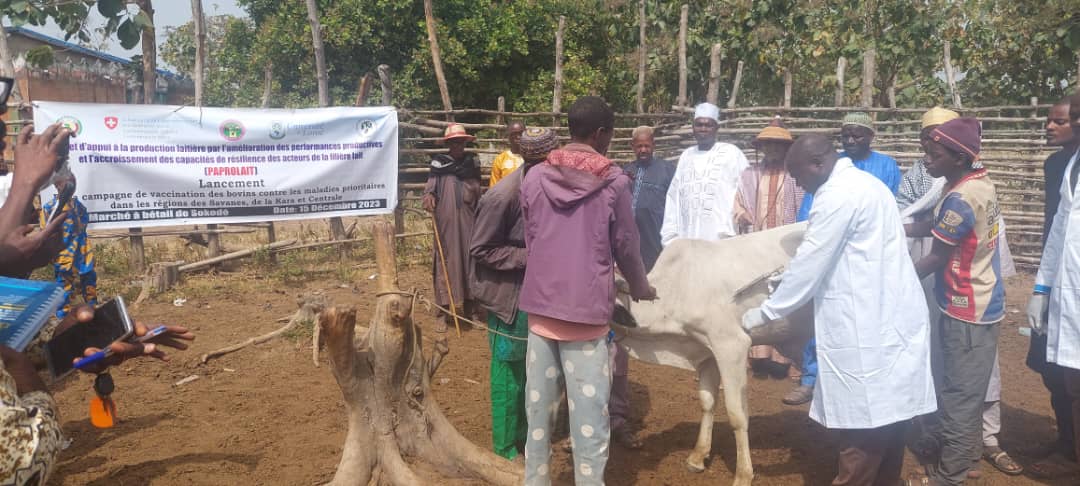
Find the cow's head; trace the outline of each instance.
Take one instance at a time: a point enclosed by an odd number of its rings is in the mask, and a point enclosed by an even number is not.
[[[630,309],[633,301],[628,283],[623,278],[615,278],[615,284],[616,292],[615,296],[614,311],[611,319],[614,324],[626,327],[638,327],[637,323]]]

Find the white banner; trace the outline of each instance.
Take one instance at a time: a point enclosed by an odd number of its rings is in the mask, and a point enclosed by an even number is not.
[[[283,220],[383,214],[391,212],[397,203],[398,133],[396,111],[389,107],[352,108],[346,107],[296,110],[203,108],[156,105],[118,105],[47,102],[35,102],[34,121],[38,132],[58,121],[77,134],[71,141],[70,166],[77,179],[77,196],[87,208],[93,229]]]

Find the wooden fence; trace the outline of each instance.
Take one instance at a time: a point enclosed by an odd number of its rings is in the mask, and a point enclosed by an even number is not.
[[[1044,128],[1049,105],[1040,105],[1033,99],[1032,104],[960,109],[961,115],[978,117],[983,123],[982,161],[992,175],[1006,222],[1008,240],[1016,262],[1027,269],[1037,266],[1041,252],[1043,212],[1043,161],[1057,148],[1046,146]],[[781,116],[786,127],[796,136],[809,133],[839,135],[841,118],[847,113],[857,111],[870,112],[876,119],[877,134],[872,148],[895,158],[904,171],[923,157],[918,140],[924,108],[794,107],[725,108],[717,139],[736,145],[745,151],[753,164],[759,156],[750,145],[751,139],[776,116]],[[518,113],[490,110],[465,109],[451,111],[399,110],[402,131],[399,187],[409,201],[408,193],[420,190],[427,175],[427,157],[443,150],[439,142],[450,115],[478,138],[471,150],[487,160],[507,148],[502,129],[510,119],[555,129],[563,141],[570,139],[564,122],[565,114],[544,112]],[[615,136],[607,155],[619,163],[630,162],[634,157],[630,144],[630,131],[639,124],[655,127],[657,156],[675,161],[681,151],[694,144],[690,123],[693,109],[673,106],[673,112],[658,114],[617,114]]]

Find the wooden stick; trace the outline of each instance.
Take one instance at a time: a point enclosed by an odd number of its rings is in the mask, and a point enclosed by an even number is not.
[[[636,89],[636,110],[640,113],[645,111],[644,104],[644,89],[646,73],[647,59],[646,34],[647,21],[645,0],[639,0],[638,18],[639,22],[638,77]]]
[[[681,106],[688,106],[687,81],[687,41],[688,21],[689,5],[683,4],[681,8],[680,20],[679,37],[678,58],[679,62],[678,83],[678,99],[677,104]]]
[[[497,99],[497,104],[498,110],[501,114],[496,115],[496,124],[501,125],[506,125],[506,120],[505,116],[501,113],[505,111],[505,97],[500,95]]]
[[[847,63],[846,57],[840,56],[837,62],[836,74],[837,82],[835,93],[835,106],[840,107],[844,106],[845,96],[845,91],[844,80]]]
[[[783,105],[785,109],[790,109],[792,104],[793,86],[793,78],[791,67],[785,69],[784,76],[784,96]]]
[[[455,300],[453,296],[451,283],[449,279],[448,270],[440,235],[434,215],[431,215],[431,221],[436,245],[440,259],[441,267],[448,295],[450,307],[458,337],[460,337],[460,326],[456,308]]]
[[[325,59],[324,45],[322,37],[322,32],[318,8],[316,4],[316,0],[305,0],[310,27],[312,31],[312,43],[315,57],[319,106],[326,107],[330,105],[328,86],[328,74]]]
[[[234,352],[249,346],[263,343],[284,333],[301,323],[307,321],[317,325],[319,315],[326,307],[326,298],[308,296],[303,299],[300,305],[300,309],[294,314],[287,324],[269,333],[250,338],[242,342],[212,351],[201,356],[200,360],[204,365],[211,359]]]
[[[192,12],[192,22],[194,27],[195,41],[195,63],[193,77],[195,88],[194,101],[195,107],[201,107],[203,102],[203,89],[205,70],[206,48],[206,42],[205,21],[203,13],[202,0],[191,0]]]
[[[737,64],[736,73],[730,97],[726,106],[730,109],[735,109],[737,97],[741,83],[744,65],[744,63],[741,59]]]
[[[376,68],[379,76],[382,93],[382,106],[392,106],[392,99],[393,93],[391,72],[389,66],[385,64],[381,64]]]
[[[366,73],[360,78],[357,95],[354,101],[354,106],[359,107],[366,106],[367,102],[367,98],[369,94],[372,80],[370,73]]]
[[[711,48],[710,55],[710,62],[709,81],[706,98],[706,101],[718,106],[719,89],[721,72],[721,63],[722,45],[719,43],[714,43]]]
[[[204,268],[221,262],[249,256],[259,251],[270,251],[292,245],[296,243],[296,239],[287,240],[266,245],[262,245],[254,248],[233,252],[216,257],[180,266],[179,269],[180,273],[188,272]]]
[[[436,31],[436,20],[433,13],[433,9],[432,0],[423,0],[424,12],[430,50],[437,83],[439,88],[443,106],[445,110],[449,111],[453,109],[451,102],[445,77],[443,71],[441,60],[441,56]],[[447,121],[453,121],[453,115],[447,115]]]
[[[556,52],[553,93],[552,112],[556,114],[561,113],[561,102],[563,86],[563,38],[565,26],[565,16],[560,15],[556,35]],[[553,125],[559,125],[558,116],[554,115],[552,119]]]

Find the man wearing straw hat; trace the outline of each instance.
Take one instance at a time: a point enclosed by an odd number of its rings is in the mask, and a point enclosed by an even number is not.
[[[478,303],[488,311],[489,343],[492,354],[490,366],[490,388],[492,412],[492,440],[495,453],[511,460],[521,458],[526,439],[527,425],[525,410],[525,358],[528,334],[528,314],[518,309],[518,297],[524,277],[527,254],[520,198],[520,188],[526,172],[545,159],[549,152],[559,147],[555,132],[546,128],[531,128],[520,134],[517,149],[524,162],[523,166],[504,177],[502,181],[482,196],[479,201],[470,252],[473,263],[472,291]]]
[[[716,141],[720,111],[718,107],[710,103],[700,103],[695,109],[693,121],[693,133],[697,145],[685,149],[680,156],[673,179],[667,193],[664,220],[660,237],[665,245],[676,239],[685,238],[715,241],[733,236],[737,233],[734,220],[734,207],[736,191],[742,172],[748,165],[747,159],[736,146]]]
[[[885,184],[896,195],[902,174],[894,158],[872,150],[871,145],[875,136],[873,121],[869,114],[862,111],[846,114],[842,122],[840,141],[844,149],[839,156],[849,158],[855,167],[869,173]],[[814,346],[815,342],[813,338],[804,349],[803,369],[800,385],[783,397],[782,402],[789,405],[799,405],[810,401],[817,376],[818,364]],[[798,222],[808,219],[813,201],[813,194],[807,193],[804,198],[797,217]]]
[[[470,242],[475,220],[475,208],[481,192],[480,168],[476,156],[466,152],[466,143],[475,139],[459,124],[451,124],[446,128],[443,140],[448,149],[448,153],[435,155],[431,160],[429,177],[424,190],[423,207],[432,214],[435,223],[436,239],[433,258],[433,284],[436,304],[448,308],[452,308],[462,315],[467,315],[471,309],[464,309],[466,303],[471,304],[467,280]],[[447,327],[447,313],[439,312],[435,332],[445,332]]]
[[[736,199],[736,218],[741,233],[760,231],[794,223],[799,206],[803,199],[805,192],[785,170],[784,160],[794,140],[791,134],[777,117],[754,138],[752,145],[760,156],[760,162],[751,165],[742,173]],[[749,354],[751,367],[756,376],[774,376],[778,378],[788,377],[794,380],[799,380],[799,370],[788,357],[798,352],[797,348],[783,352],[775,347],[768,345],[757,345],[752,347]]]

